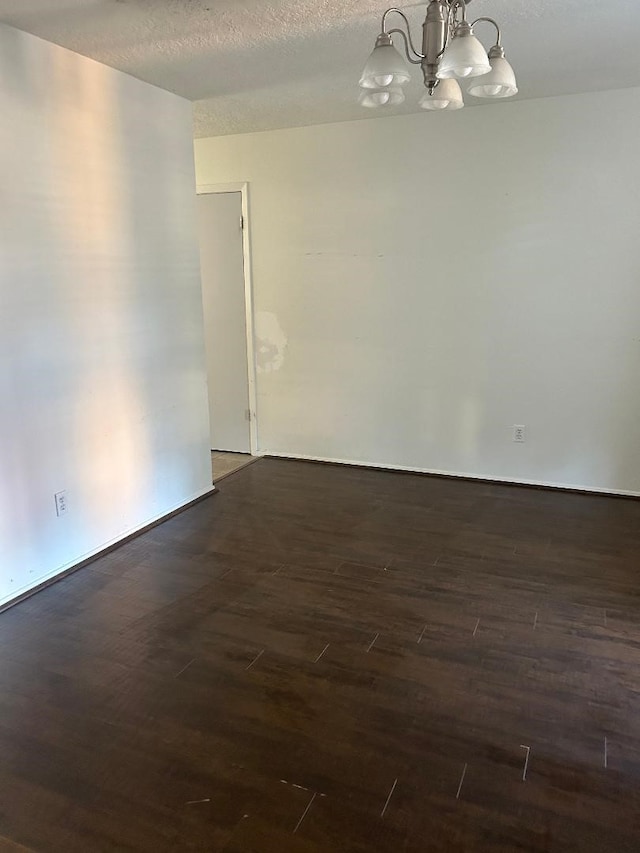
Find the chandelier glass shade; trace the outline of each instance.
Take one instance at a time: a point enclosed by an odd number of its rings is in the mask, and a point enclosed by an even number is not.
[[[445,79],[440,81],[438,85],[432,93],[427,90],[424,92],[419,102],[420,107],[427,110],[457,110],[464,106],[462,91],[458,82],[454,79]]]
[[[494,57],[490,57],[491,71],[479,78],[474,79],[468,88],[469,94],[476,97],[504,98],[513,96],[518,92],[514,70],[504,56],[497,55]]]
[[[360,78],[360,105],[367,107],[393,106],[404,101],[403,87],[410,79],[410,65],[420,65],[426,90],[418,103],[422,109],[434,111],[456,110],[464,106],[462,91],[458,81],[464,82],[470,95],[479,98],[508,98],[518,93],[514,70],[504,56],[499,25],[492,18],[482,17],[470,23],[467,20],[467,0],[430,0],[423,26],[422,50],[418,52],[413,43],[409,22],[405,14],[396,8],[389,9],[383,14],[381,31]],[[497,32],[496,44],[487,52],[474,33],[474,28],[482,22],[491,24]],[[388,29],[387,22],[390,15],[398,15],[401,19],[400,27]],[[398,35],[403,43],[406,61],[393,44],[393,35]]]
[[[469,30],[468,32],[456,33],[445,50],[439,62],[436,77],[440,79],[453,78],[463,79],[469,77],[477,77],[489,73],[491,69],[487,53],[482,44]]]
[[[364,68],[360,80],[360,87],[366,89],[373,89],[381,87],[389,87],[401,85],[409,81],[410,76],[406,61],[392,44],[390,37],[386,40],[379,37],[375,47]]]

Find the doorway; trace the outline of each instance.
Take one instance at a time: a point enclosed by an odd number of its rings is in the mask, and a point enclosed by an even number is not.
[[[207,371],[209,392],[210,438],[215,480],[242,467],[258,452],[255,418],[255,369],[253,351],[252,308],[248,246],[247,211],[247,189],[245,184],[199,187],[197,200]]]

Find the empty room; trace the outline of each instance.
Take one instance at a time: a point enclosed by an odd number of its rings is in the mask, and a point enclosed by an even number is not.
[[[223,853],[635,853],[640,849],[640,121],[640,5],[630,0],[430,0],[396,8],[371,0],[0,0],[0,852],[89,853],[204,851]]]

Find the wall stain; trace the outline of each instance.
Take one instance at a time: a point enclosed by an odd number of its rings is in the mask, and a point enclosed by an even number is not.
[[[268,373],[277,371],[283,366],[288,342],[276,315],[271,312],[257,312],[255,325],[256,343],[256,365],[258,373]]]

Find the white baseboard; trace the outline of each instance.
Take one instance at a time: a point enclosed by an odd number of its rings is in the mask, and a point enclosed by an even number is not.
[[[269,451],[261,451],[261,455],[295,460],[320,462],[421,474],[428,474],[461,479],[470,479],[500,483],[564,490],[579,491],[588,494],[597,494],[627,497],[640,497],[640,491],[609,489],[566,483],[521,479],[499,476],[480,475],[472,473],[456,472],[438,469],[421,468],[356,460]]]

